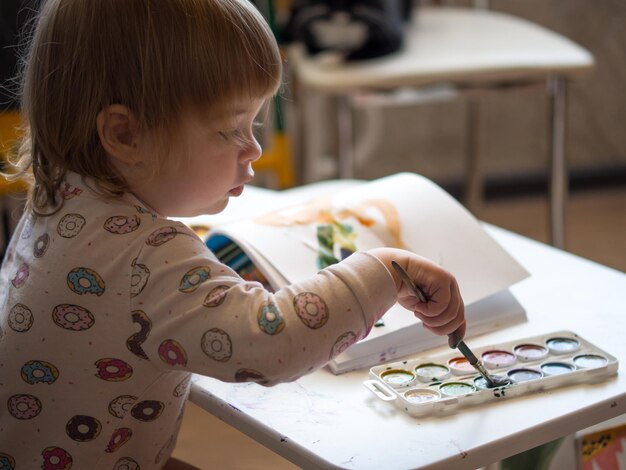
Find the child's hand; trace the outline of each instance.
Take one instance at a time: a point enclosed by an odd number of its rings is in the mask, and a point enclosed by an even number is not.
[[[378,248],[370,251],[370,252],[384,263],[396,283],[398,294],[398,302],[404,307],[414,312],[415,316],[423,322],[424,327],[438,335],[444,335],[456,332],[455,337],[460,340],[464,337],[466,325],[464,315],[464,305],[457,282],[452,274],[426,259],[404,250],[389,248]],[[406,271],[413,281],[425,294],[427,302],[421,302],[411,290],[400,278],[391,265],[392,260],[396,262]]]

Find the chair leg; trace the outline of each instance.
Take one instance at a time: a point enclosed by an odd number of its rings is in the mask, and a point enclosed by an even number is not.
[[[484,182],[480,156],[481,152],[480,147],[480,110],[479,97],[475,95],[471,95],[467,97],[466,120],[466,175],[463,199],[464,204],[472,213],[477,214],[481,206],[483,200]]]
[[[321,162],[320,159],[324,153],[325,135],[322,122],[324,96],[313,89],[298,85],[298,90],[295,113],[296,119],[295,141],[294,154],[299,156],[297,160],[298,164],[298,183],[310,183],[319,180]]]
[[[339,176],[343,179],[349,179],[354,178],[354,155],[353,116],[352,103],[350,95],[339,95],[337,102],[338,136],[338,154]]]
[[[564,248],[565,242],[565,217],[568,192],[568,180],[567,165],[565,154],[566,82],[563,77],[550,77],[548,81],[548,89],[550,97],[551,142],[550,155],[550,228],[551,244],[558,248]]]

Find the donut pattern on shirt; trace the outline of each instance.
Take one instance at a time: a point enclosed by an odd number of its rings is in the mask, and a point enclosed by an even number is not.
[[[88,266],[74,266],[66,271],[65,281],[69,298],[76,303],[62,303],[51,306],[48,315],[35,315],[29,305],[19,302],[12,305],[6,318],[8,329],[17,334],[26,334],[39,322],[78,335],[86,333],[97,325],[97,313],[81,305],[80,297],[91,296],[100,297],[106,293],[106,282],[95,267]],[[107,436],[103,435],[103,422],[108,422],[111,416],[121,420],[128,414],[136,423],[157,421],[169,405],[158,399],[142,399],[129,395],[119,395],[110,399],[107,415],[74,414],[66,422],[58,424],[59,432],[72,441],[82,443],[101,441],[100,447],[104,453],[117,453],[133,438],[133,428],[124,426],[115,428]],[[23,421],[34,421],[45,416],[48,405],[46,387],[53,387],[64,373],[63,364],[55,363],[42,357],[34,357],[23,363],[18,372],[20,381],[30,393],[16,393],[9,396],[3,406],[8,410],[8,419]],[[46,470],[69,469],[79,464],[71,452],[72,444],[64,446],[51,442],[42,444],[34,457],[22,463],[12,455],[12,449],[4,449],[0,443],[0,469],[27,468],[35,459],[39,462],[37,466]],[[106,382],[125,382],[133,377],[133,366],[122,358],[102,357],[93,361],[92,375]],[[142,347],[150,332],[152,322],[144,311],[136,310],[130,314],[133,322],[140,330],[126,339],[128,350],[144,360],[150,360]],[[72,212],[62,216],[56,226],[56,235],[66,239],[76,239],[88,226],[89,216]],[[131,233],[140,227],[140,217],[133,215],[110,216],[100,228],[110,234],[123,235]],[[130,294],[135,295],[141,292],[149,278],[149,269],[134,259],[130,262]],[[186,365],[186,354],[178,342],[172,339],[160,344],[159,353],[169,364]],[[36,236],[30,250],[34,258],[43,258],[55,240],[48,232]],[[154,231],[147,238],[145,243],[158,248],[177,235],[174,227],[165,227]],[[11,284],[17,290],[28,284],[30,269],[29,262],[21,262],[11,278]],[[148,462],[142,466],[131,456],[119,456],[113,468],[151,468]],[[80,196],[83,190],[65,183],[61,195],[66,201]],[[170,391],[172,397],[186,397],[190,376]],[[174,440],[172,435],[162,444],[152,463],[163,458]],[[22,239],[31,239],[32,223],[28,222],[21,235]],[[191,282],[196,281],[195,272],[186,272],[183,277],[192,290]],[[137,212],[147,214],[151,213],[136,205]],[[199,283],[209,274],[201,270]],[[173,291],[181,287],[178,282],[172,282]],[[198,303],[202,304],[204,297],[198,297]],[[3,328],[1,336],[7,335]]]
[[[253,304],[237,305],[237,294],[230,288],[240,286],[239,294],[254,288],[218,264],[187,263],[172,256],[161,258],[176,265],[167,278],[156,276],[162,268],[142,253],[155,249],[165,253],[182,238],[190,239],[192,232],[162,219],[139,205],[130,205],[125,212],[112,212],[95,221],[88,212],[72,208],[58,215],[50,230],[40,231],[30,222],[21,236],[28,241],[28,257],[16,263],[9,276],[13,290],[26,288],[37,265],[60,255],[56,250],[61,243],[71,246],[87,237],[97,240],[111,240],[111,257],[123,252],[125,240],[141,235],[137,250],[125,251],[127,271],[119,274],[127,279],[128,312],[112,312],[107,309],[107,299],[117,295],[115,274],[98,264],[92,264],[87,252],[81,263],[72,263],[57,271],[64,289],[61,296],[42,309],[40,303],[24,300],[10,305],[0,336],[17,335],[26,340],[41,342],[47,334],[55,335],[72,345],[91,344],[89,338],[109,334],[105,328],[108,316],[124,314],[128,325],[124,338],[110,338],[117,346],[106,351],[74,350],[75,355],[85,354],[84,376],[98,384],[98,393],[105,401],[89,409],[74,409],[56,424],[58,439],[43,442],[26,463],[0,442],[0,468],[28,468],[35,459],[46,470],[83,467],[76,449],[97,444],[103,455],[113,454],[112,468],[150,468],[167,457],[175,441],[175,436],[155,432],[159,437],[150,462],[125,451],[145,427],[175,413],[180,419],[181,409],[170,410],[174,403],[184,399],[189,391],[191,374],[172,384],[166,396],[141,396],[132,389],[142,365],[150,363],[153,369],[184,371],[194,363],[208,364],[228,371],[231,382],[254,382],[265,385],[271,382],[264,361],[250,352],[249,339],[241,340],[236,321],[224,321],[223,317],[247,318],[263,341],[277,341],[293,328],[311,336],[332,322],[333,314],[330,305],[318,291],[294,291],[290,299],[279,306],[269,296]],[[24,423],[46,420],[56,401],[48,398],[74,370],[71,362],[58,361],[59,356],[37,354],[21,362],[13,381],[20,384],[20,390],[10,394],[3,405],[9,413],[6,418]],[[134,299],[156,284],[164,295],[178,296],[185,306],[196,305],[201,327],[185,336],[168,335],[153,337],[163,319]],[[331,359],[363,336],[361,331],[334,332],[319,334],[330,342],[324,354]],[[84,196],[85,190],[68,183],[62,187],[62,198],[73,203]],[[173,311],[171,319],[186,315],[187,311]]]

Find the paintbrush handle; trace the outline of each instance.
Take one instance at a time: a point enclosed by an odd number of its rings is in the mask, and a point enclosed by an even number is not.
[[[470,364],[474,366],[479,362],[477,357],[474,354],[464,342],[465,341],[459,341],[456,346],[463,355],[466,359],[467,358],[470,363]]]
[[[417,286],[405,270],[394,260],[392,260],[391,263],[395,271],[397,272],[401,279],[409,288],[421,302],[425,303],[429,300],[425,293]]]
[[[457,344],[458,349],[469,362],[483,377],[486,381],[489,386],[495,386],[496,384],[493,379],[482,364],[475,355],[463,341],[459,341]]]

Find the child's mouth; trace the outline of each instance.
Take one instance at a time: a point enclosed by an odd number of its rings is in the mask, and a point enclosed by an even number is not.
[[[241,195],[244,189],[244,185],[240,185],[230,190],[228,194],[231,196],[237,197]]]

